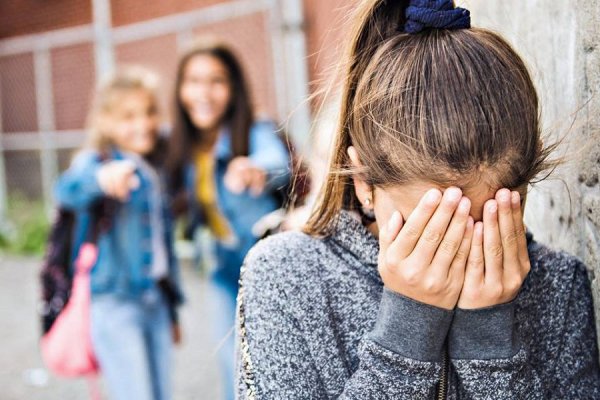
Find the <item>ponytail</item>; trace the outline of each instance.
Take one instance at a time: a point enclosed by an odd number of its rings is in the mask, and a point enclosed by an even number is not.
[[[494,186],[513,188],[529,183],[539,173],[554,166],[547,158],[554,145],[544,146],[540,140],[539,111],[537,94],[524,63],[512,48],[499,36],[489,31],[470,27],[470,13],[448,0],[369,0],[359,6],[345,59],[347,64],[341,103],[340,118],[329,164],[329,171],[305,230],[307,234],[324,237],[329,234],[338,213],[343,209],[360,211],[360,203],[356,197],[352,177],[357,176],[375,188],[421,181],[431,182],[443,187],[458,184],[462,186],[478,181]],[[352,170],[347,150],[350,145],[355,147],[362,166],[360,171]]]

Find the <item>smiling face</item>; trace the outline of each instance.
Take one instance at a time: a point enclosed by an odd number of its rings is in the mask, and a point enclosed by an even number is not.
[[[158,126],[159,122],[157,109],[154,97],[144,89],[138,89],[136,90],[123,90],[114,94],[117,98],[112,107],[104,112],[101,118],[102,130],[110,141],[120,149],[124,151],[145,155],[152,151],[156,143]]]
[[[215,56],[200,54],[191,58],[184,67],[182,81],[178,93],[180,101],[194,126],[202,130],[210,130],[217,129],[223,120],[231,102],[231,81],[226,66]]]

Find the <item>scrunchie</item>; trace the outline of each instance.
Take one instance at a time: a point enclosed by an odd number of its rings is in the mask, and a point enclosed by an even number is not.
[[[453,0],[411,0],[405,14],[407,21],[404,27],[404,32],[412,34],[418,33],[428,28],[443,29],[466,29],[470,28],[470,14],[469,10],[454,6]]]

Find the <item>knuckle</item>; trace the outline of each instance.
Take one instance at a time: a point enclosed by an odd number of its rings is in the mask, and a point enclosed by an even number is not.
[[[397,258],[395,255],[395,254],[388,252],[384,257],[384,264],[389,267],[392,267],[396,265],[397,263]]]
[[[525,236],[525,230],[523,226],[516,226],[515,229],[515,236],[518,238]]]
[[[519,279],[513,279],[504,285],[504,291],[512,295],[517,292],[518,292],[521,287],[522,283],[522,281],[519,277]]]
[[[430,230],[426,230],[423,234],[423,239],[428,243],[432,244],[436,244],[436,245],[441,241],[442,237],[439,231]]]
[[[467,262],[467,266],[471,268],[479,268],[483,266],[484,262],[483,257],[480,255],[474,255],[469,257]]]
[[[467,259],[469,253],[467,249],[460,247],[456,250],[456,253],[454,257],[455,261],[462,262]]]
[[[511,245],[509,246],[515,245],[519,237],[516,231],[514,231],[504,235],[503,239],[503,243],[506,245]]]
[[[419,238],[420,234],[420,233],[415,227],[408,225],[410,226],[406,226],[404,230],[405,235],[410,239],[415,239]]]
[[[419,274],[417,270],[413,268],[406,268],[402,270],[402,276],[404,281],[410,286],[417,286],[420,280],[420,278]]]
[[[454,255],[457,251],[459,244],[457,241],[450,239],[443,239],[438,247],[438,251],[448,255]]]
[[[495,284],[490,284],[486,290],[487,293],[493,298],[497,299],[501,298],[504,292],[504,288],[503,284],[499,283],[493,283]]]
[[[442,287],[441,283],[436,278],[432,277],[427,277],[423,282],[423,286],[426,291],[430,293],[438,293],[441,291]]]
[[[496,244],[489,246],[488,249],[487,248],[489,255],[490,255],[494,258],[501,258],[503,255],[503,248],[501,244]]]

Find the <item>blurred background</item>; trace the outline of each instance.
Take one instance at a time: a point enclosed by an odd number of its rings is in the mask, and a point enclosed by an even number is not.
[[[142,64],[161,75],[161,98],[164,123],[168,125],[177,57],[197,36],[211,35],[230,44],[240,57],[248,75],[257,112],[284,124],[305,156],[324,159],[335,126],[337,81],[336,74],[354,0],[5,0],[0,3],[0,249],[0,317],[4,328],[0,333],[0,385],[3,399],[79,399],[88,396],[85,381],[56,379],[46,373],[36,350],[40,332],[35,310],[38,296],[37,277],[52,208],[52,187],[57,175],[67,167],[74,150],[83,143],[85,119],[96,82],[122,64]],[[492,28],[505,35],[528,62],[542,99],[545,128],[550,138],[564,138],[561,150],[567,161],[552,179],[533,187],[528,200],[527,222],[539,240],[575,253],[589,265],[597,300],[600,294],[595,273],[600,274],[600,193],[598,183],[600,164],[600,98],[600,3],[594,0],[560,0],[549,2],[534,0],[480,1],[457,1],[472,11],[473,25]],[[216,399],[220,397],[214,349],[208,345],[201,270],[185,267],[184,280],[189,300],[183,312],[184,343],[176,353],[175,399]]]

